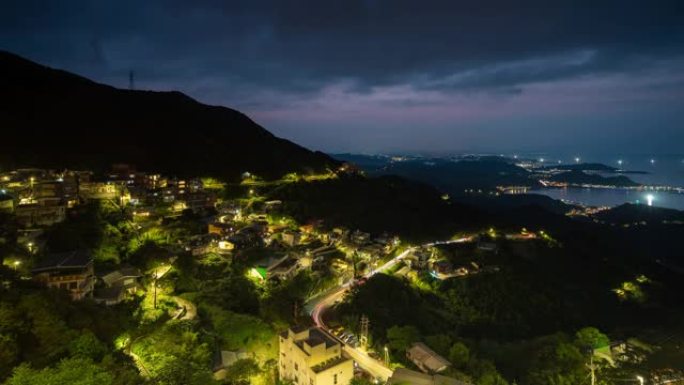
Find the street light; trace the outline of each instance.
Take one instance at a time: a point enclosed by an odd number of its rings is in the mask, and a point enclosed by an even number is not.
[[[13,264],[14,264],[14,270],[16,271],[18,267],[21,263],[21,261],[17,260],[15,260]]]
[[[386,346],[384,346],[385,364],[387,366],[389,366],[389,354],[388,347]]]
[[[640,385],[644,385],[644,381],[645,381],[643,377],[639,375],[636,376],[636,377],[640,384]]]

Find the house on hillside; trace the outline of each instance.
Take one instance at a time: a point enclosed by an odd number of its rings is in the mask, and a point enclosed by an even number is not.
[[[95,290],[95,300],[106,305],[114,305],[120,303],[128,297],[135,294],[138,290],[143,289],[139,281],[143,274],[137,268],[129,267],[124,267],[100,277],[104,286]]]
[[[421,342],[416,342],[406,351],[406,357],[418,367],[422,371],[426,373],[438,373],[444,371],[451,366],[450,362],[429,348],[428,346]]]
[[[62,289],[68,291],[74,300],[79,300],[91,296],[93,291],[95,282],[93,262],[92,256],[86,251],[79,250],[49,255],[42,261],[37,264],[32,270],[33,279],[43,284],[48,287]]]

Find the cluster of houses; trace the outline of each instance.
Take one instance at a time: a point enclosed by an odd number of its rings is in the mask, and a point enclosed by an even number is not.
[[[60,171],[40,169],[19,169],[0,174],[0,212],[7,212],[15,215],[20,225],[27,228],[49,226],[65,220],[67,209],[90,200],[108,200],[121,206],[130,205],[133,209],[133,215],[140,216],[179,214],[187,209],[197,212],[213,208],[216,201],[215,193],[204,189],[201,179],[188,179],[168,178],[158,174],[152,174],[136,171],[132,166],[119,164],[112,167],[112,171],[103,177],[95,177],[94,172],[68,170]]]
[[[73,300],[81,300],[87,298],[93,299],[97,302],[107,305],[116,305],[143,288],[140,282],[143,274],[136,268],[125,266],[96,277],[92,255],[84,250],[76,250],[71,252],[57,253],[48,255],[35,264],[31,271],[33,280],[51,288],[61,289],[67,291]]]
[[[406,266],[396,273],[400,275],[405,275],[412,271],[423,272],[427,272],[433,277],[437,279],[443,280],[454,277],[465,276],[482,272],[491,272],[498,271],[498,267],[491,265],[484,266],[481,262],[477,262],[473,257],[478,254],[494,254],[498,253],[498,246],[496,242],[486,237],[481,236],[473,238],[470,242],[455,243],[450,246],[450,251],[460,257],[449,259],[441,256],[433,246],[426,246],[415,249],[411,253],[405,260]],[[454,259],[460,261],[455,263]]]

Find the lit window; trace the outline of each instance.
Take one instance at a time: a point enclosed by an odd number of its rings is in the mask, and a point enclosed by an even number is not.
[[[335,374],[334,374],[333,378],[334,382],[332,383],[337,384],[338,382],[338,378],[337,376],[339,375]]]

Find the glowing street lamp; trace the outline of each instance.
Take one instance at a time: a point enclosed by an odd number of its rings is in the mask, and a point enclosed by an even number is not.
[[[18,267],[21,263],[21,261],[17,260],[15,260],[13,264],[14,266],[14,268],[15,272],[18,268]]]
[[[580,158],[579,157],[575,157],[575,159],[574,159],[576,163],[579,163],[580,162]]]
[[[644,385],[644,381],[645,381],[643,377],[639,375],[636,376],[636,377],[640,384],[640,385]]]

